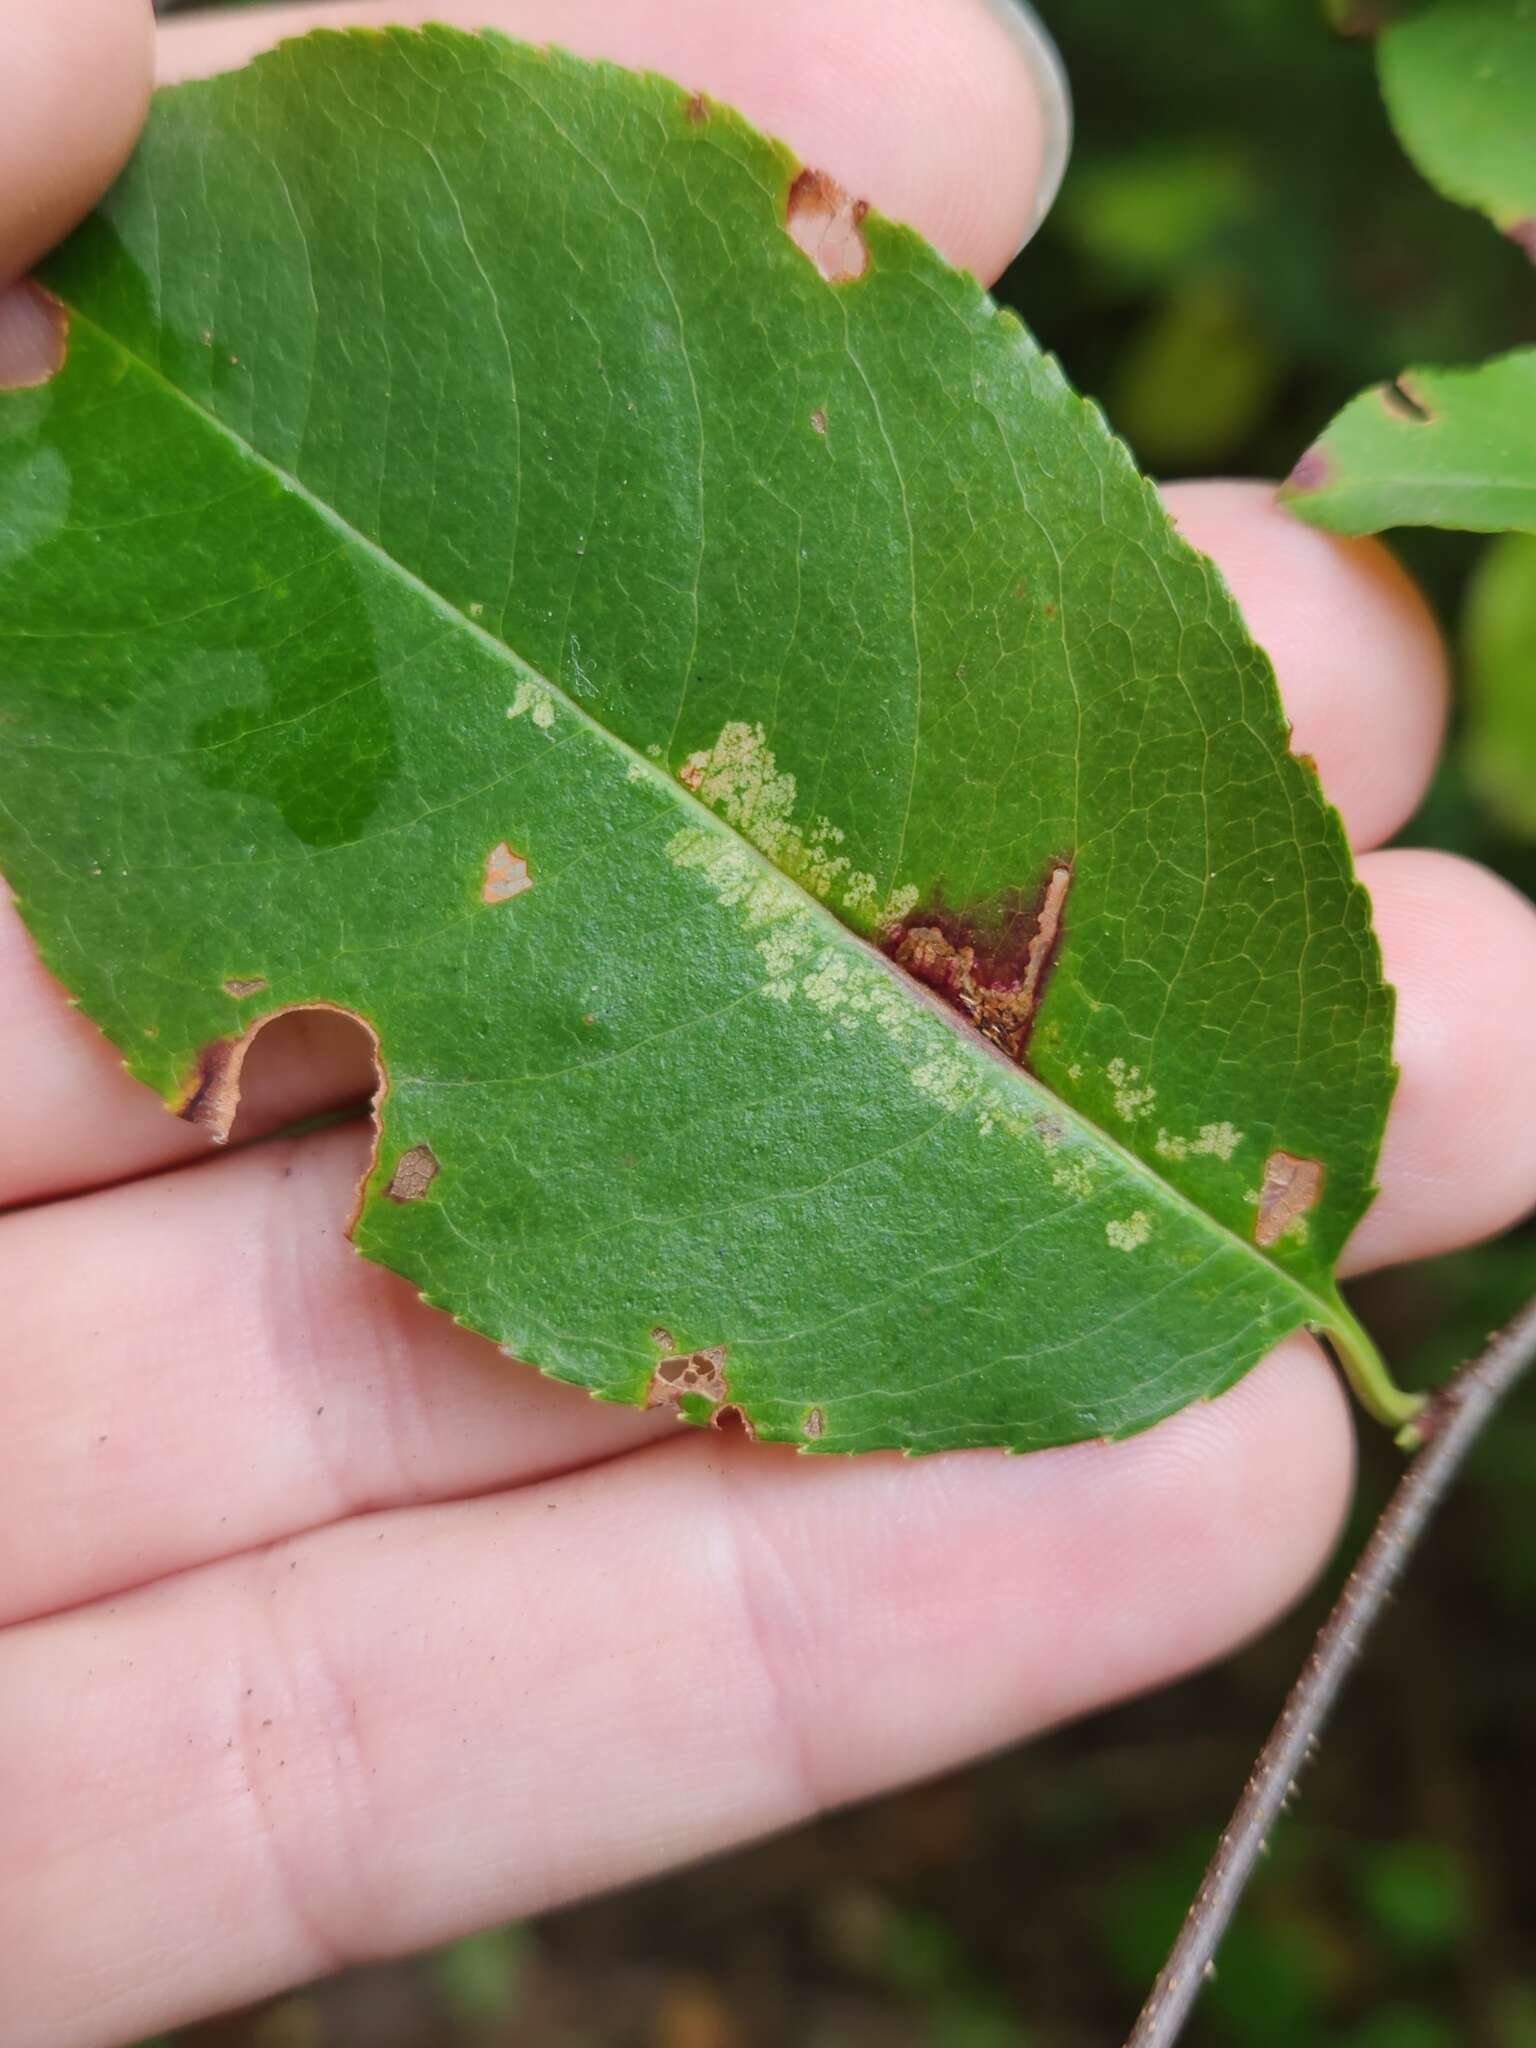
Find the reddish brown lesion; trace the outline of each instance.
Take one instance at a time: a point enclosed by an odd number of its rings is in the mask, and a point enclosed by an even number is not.
[[[939,903],[916,909],[887,930],[880,943],[895,963],[947,1001],[1014,1062],[1022,1065],[1030,1035],[1063,934],[1064,909],[1072,878],[1072,864],[1064,858],[1054,861],[1034,899],[1006,901],[991,918],[953,911]]]

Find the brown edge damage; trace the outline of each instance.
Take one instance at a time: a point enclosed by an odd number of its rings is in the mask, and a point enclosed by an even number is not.
[[[214,1145],[227,1144],[240,1103],[243,1066],[254,1040],[267,1026],[282,1017],[309,1012],[325,1012],[343,1017],[364,1029],[370,1043],[376,1078],[369,1106],[374,1135],[368,1164],[360,1179],[353,1208],[345,1224],[349,1237],[361,1214],[366,1188],[377,1166],[382,1125],[382,1108],[388,1093],[388,1078],[381,1055],[379,1037],[372,1024],[355,1009],[325,1001],[286,1004],[257,1018],[237,1036],[212,1040],[199,1054],[195,1071],[180,1100],[171,1106],[177,1116],[206,1132]]]

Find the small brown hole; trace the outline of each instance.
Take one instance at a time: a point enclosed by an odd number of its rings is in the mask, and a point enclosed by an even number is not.
[[[848,283],[864,275],[870,256],[860,228],[869,206],[866,201],[855,199],[825,173],[807,168],[800,173],[790,188],[786,206],[786,226],[792,240],[814,264],[828,283]]]

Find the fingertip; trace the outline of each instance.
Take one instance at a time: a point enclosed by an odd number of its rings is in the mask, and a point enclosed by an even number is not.
[[[149,0],[76,0],[67,8],[38,7],[33,0],[0,0],[0,44],[6,57],[0,92],[0,282],[11,282],[69,230],[95,202],[126,160],[143,120],[152,83],[153,21]]]
[[[1443,737],[1448,695],[1448,668],[1443,642],[1428,606],[1412,580],[1380,541],[1341,538],[1304,524],[1284,511],[1268,484],[1217,480],[1169,485],[1164,499],[1186,541],[1215,560],[1254,637],[1270,656],[1292,731],[1292,749],[1315,760],[1324,789],[1343,817],[1354,845],[1378,846],[1407,819],[1424,793]]]
[[[1507,1228],[1536,1206],[1536,1065],[1531,1018],[1536,1014],[1536,912],[1524,895],[1480,865],[1447,853],[1394,848],[1361,861],[1387,977],[1398,991],[1394,1047],[1400,1073],[1380,1157],[1381,1193],[1345,1249],[1343,1270],[1356,1272],[1458,1248]]]
[[[198,76],[239,64],[270,43],[313,27],[432,21],[467,28],[494,26],[531,43],[553,40],[576,54],[660,72],[732,106],[858,197],[924,233],[950,260],[988,282],[1005,268],[1049,206],[1065,165],[1071,124],[1064,74],[1048,37],[1022,0],[788,0],[771,8],[723,6],[716,0],[639,0],[619,9],[606,0],[321,0],[321,4],[289,5],[188,18],[161,31],[158,62],[162,81]]]

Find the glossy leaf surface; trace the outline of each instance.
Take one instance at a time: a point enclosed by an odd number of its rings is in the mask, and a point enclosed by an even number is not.
[[[761,1434],[821,1450],[1046,1443],[1133,1430],[1226,1385],[1299,1323],[1330,1329],[1381,1412],[1404,1412],[1336,1296],[1331,1266],[1366,1203],[1390,1085],[1391,998],[1338,822],[1287,741],[1271,674],[1213,569],[1175,536],[1151,487],[1017,324],[907,231],[863,212],[732,115],[675,86],[484,38],[437,31],[314,36],[229,77],[163,94],[127,176],[46,273],[72,315],[67,363],[47,387],[0,398],[0,856],[48,962],[148,1084],[221,1133],[251,1032],[288,1007],[331,1003],[368,1023],[388,1085],[356,1242],[512,1353],[612,1400],[667,1402],[696,1422],[732,1403]]]

